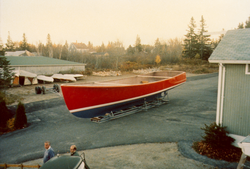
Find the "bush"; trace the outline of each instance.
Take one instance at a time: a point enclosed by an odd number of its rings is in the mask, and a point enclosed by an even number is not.
[[[228,132],[225,127],[220,126],[215,123],[213,123],[209,126],[205,124],[205,128],[200,129],[204,130],[206,135],[202,136],[203,140],[199,142],[194,142],[193,147],[197,153],[202,154],[200,155],[205,155],[210,158],[220,160],[224,160],[230,162],[234,162],[239,161],[239,160],[241,156],[241,149],[234,146],[232,144],[235,140],[226,134],[228,134]]]
[[[11,114],[6,106],[6,104],[5,99],[4,101],[1,97],[0,100],[0,127],[2,131],[5,127],[6,128],[7,121],[10,119],[12,115]]]
[[[27,119],[24,105],[20,102],[19,102],[16,112],[15,120],[14,122],[14,126],[17,130],[18,129],[25,127],[27,124]]]
[[[210,145],[211,145],[212,148],[222,148],[222,149],[231,147],[234,140],[234,139],[226,134],[230,133],[226,130],[226,127],[222,127],[221,125],[217,125],[214,121],[214,123],[210,124],[210,126],[209,126],[205,124],[205,128],[200,128],[203,130],[204,130],[206,135],[201,137],[205,140],[201,140],[204,142]]]

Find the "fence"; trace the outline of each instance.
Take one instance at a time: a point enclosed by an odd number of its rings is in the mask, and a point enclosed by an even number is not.
[[[38,168],[39,169],[41,167],[38,163],[38,165],[30,165],[16,164],[0,164],[0,168],[3,167],[5,168],[3,169],[6,169],[10,167],[20,167],[21,169],[26,168]]]

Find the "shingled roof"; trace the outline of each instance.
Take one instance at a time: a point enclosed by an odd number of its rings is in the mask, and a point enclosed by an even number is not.
[[[86,65],[86,64],[74,62],[68,61],[52,58],[40,56],[33,57],[25,56],[6,56],[6,58],[9,62],[10,60],[10,66],[43,66],[48,65],[46,66],[58,65],[56,66],[63,65]]]
[[[232,63],[230,64],[250,63],[250,27],[245,29],[229,30],[222,39],[212,54],[209,59],[209,62],[214,63]]]
[[[75,45],[74,46],[78,49],[87,49],[89,48],[85,45],[87,44],[81,43],[76,43],[78,42],[75,43],[71,43]]]

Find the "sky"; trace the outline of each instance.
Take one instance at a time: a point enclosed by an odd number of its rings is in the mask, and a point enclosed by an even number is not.
[[[50,34],[52,43],[61,44],[65,44],[66,39],[69,44],[73,42],[81,42],[87,44],[90,42],[95,46],[100,46],[103,42],[106,46],[109,41],[114,42],[118,40],[123,43],[124,47],[134,46],[137,35],[141,38],[141,44],[146,44],[153,45],[158,37],[162,41],[167,41],[170,39],[178,38],[183,39],[187,31],[192,16],[196,23],[198,29],[200,25],[201,16],[203,16],[207,25],[206,29],[215,35],[219,35],[224,28],[225,31],[237,28],[239,23],[246,21],[250,15],[250,0],[0,0],[0,36],[3,43],[7,43],[8,33],[9,31],[12,41],[22,41],[23,37],[23,33],[25,33],[28,43],[37,44],[40,42],[46,44],[47,35]]]

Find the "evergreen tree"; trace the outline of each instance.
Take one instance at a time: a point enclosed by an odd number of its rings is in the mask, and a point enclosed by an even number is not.
[[[218,125],[214,122],[215,123],[211,123],[210,126],[209,126],[205,124],[205,127],[200,129],[204,130],[205,134],[206,135],[202,136],[204,142],[208,144],[213,148],[224,149],[226,149],[232,146],[232,144],[234,141],[234,139],[232,137],[228,136],[229,132],[225,129],[227,128],[220,125]]]
[[[30,50],[28,49],[29,47],[27,41],[27,37],[26,39],[25,33],[23,33],[23,41],[22,41],[20,46],[21,50]]]
[[[200,24],[199,39],[198,46],[200,51],[200,55],[201,59],[208,59],[210,56],[212,52],[211,46],[210,46],[209,42],[211,42],[210,36],[204,33],[209,31],[205,30],[206,25],[203,17],[202,15],[200,22]]]
[[[243,29],[244,28],[244,24],[243,23],[239,23],[238,28],[239,29]]]
[[[188,26],[189,29],[187,30],[188,32],[185,36],[186,38],[184,40],[184,44],[183,57],[190,58],[194,58],[194,56],[198,53],[199,53],[198,45],[197,44],[198,40],[198,36],[195,32],[196,25],[195,22],[194,18],[192,17],[190,21],[190,24]]]
[[[67,42],[67,40],[63,46],[62,50],[62,54],[61,58],[64,60],[68,60],[69,50],[68,51],[69,47]]]
[[[250,16],[247,21],[245,23],[245,28],[250,28]]]
[[[6,58],[7,57],[0,57],[0,89],[3,89],[9,86],[11,82],[13,74],[12,72],[11,74],[11,69],[9,67],[10,63],[9,62]]]
[[[44,43],[43,45],[39,40],[39,43],[37,44],[36,51],[38,56],[46,56],[45,49]]]
[[[154,45],[155,46],[154,51],[154,53],[158,55],[159,54],[161,53],[161,43],[159,39],[160,38],[157,38]]]
[[[18,129],[25,127],[27,123],[27,119],[24,105],[20,102],[19,102],[16,112],[14,124],[14,126],[17,130]]]
[[[127,49],[127,54],[129,55],[133,55],[135,53],[135,49],[130,45],[129,46]]]
[[[8,32],[8,36],[6,46],[6,51],[14,51],[15,49],[14,44],[10,36],[10,32]]]
[[[2,99],[4,98],[0,98],[0,111],[1,109],[0,114],[0,128],[6,128],[7,121],[12,117],[10,116],[12,116],[7,107],[6,104],[5,100]]]
[[[135,47],[137,52],[141,52],[142,50],[141,40],[138,34],[136,38]]]
[[[48,55],[45,55],[51,58],[53,58],[53,48],[51,38],[49,33],[47,36],[46,51],[47,49],[46,54]]]
[[[250,17],[247,18],[249,19],[245,21],[245,27],[242,21],[242,23],[239,23],[238,28],[238,29],[249,28],[250,28]]]
[[[93,45],[89,40],[88,44],[88,48],[89,50],[93,49]]]
[[[3,47],[4,45],[0,36],[0,55],[5,55],[1,53],[3,51]]]

